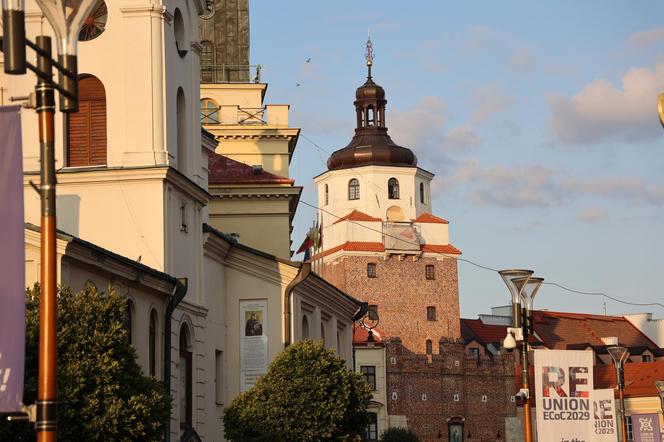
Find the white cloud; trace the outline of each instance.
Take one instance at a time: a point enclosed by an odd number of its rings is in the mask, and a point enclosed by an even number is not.
[[[639,178],[610,176],[592,179],[581,179],[573,178],[540,165],[502,166],[482,167],[477,159],[468,159],[458,164],[456,171],[447,178],[443,178],[442,186],[448,189],[456,186],[461,188],[473,202],[479,205],[493,205],[506,208],[543,207],[557,206],[566,201],[581,198],[600,198],[610,200],[622,200],[637,204],[664,205],[664,187],[649,185]],[[601,213],[597,210],[590,212],[583,212],[577,216],[589,221],[593,218],[599,221]]]
[[[439,97],[429,96],[423,98],[418,105],[413,108],[404,111],[394,110],[389,114],[386,122],[389,129],[389,134],[397,144],[413,149],[418,156],[433,161],[440,160],[449,152],[453,150],[466,149],[477,146],[481,141],[471,125],[462,125],[446,131],[445,126],[446,121],[445,117],[446,105]]]
[[[480,124],[500,112],[513,103],[513,98],[504,94],[494,85],[489,85],[491,86],[481,87],[476,89],[473,95],[472,100],[476,107],[472,118],[473,124]]]
[[[653,45],[661,41],[664,41],[664,28],[660,27],[659,28],[655,28],[637,32],[631,35],[629,39],[630,43],[637,46],[648,46]]]
[[[590,207],[583,210],[577,214],[576,218],[581,221],[592,223],[596,223],[607,218],[607,212],[605,209],[596,207]]]
[[[664,90],[664,59],[654,69],[636,68],[629,69],[622,78],[621,88],[615,87],[609,80],[599,79],[594,80],[571,98],[553,96],[548,99],[551,110],[550,128],[555,138],[564,143],[570,144],[585,143],[593,143],[612,138],[633,139],[662,135],[657,120],[656,102],[658,94]]]

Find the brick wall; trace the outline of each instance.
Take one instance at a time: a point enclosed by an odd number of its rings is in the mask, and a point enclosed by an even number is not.
[[[381,253],[374,256],[345,256],[326,262],[323,276],[330,282],[358,299],[377,305],[380,321],[378,328],[387,336],[399,336],[407,349],[416,353],[426,353],[426,340],[432,340],[435,354],[438,340],[442,338],[456,339],[460,338],[457,264],[455,259],[417,258],[405,256],[392,255],[386,258]],[[427,280],[425,276],[425,265],[434,265],[435,280]],[[376,264],[376,278],[368,278],[367,273],[367,266],[370,262]],[[436,320],[430,322],[427,318],[427,307],[436,307]]]
[[[417,433],[424,442],[448,440],[448,418],[464,418],[464,431],[467,441],[488,441],[505,440],[505,418],[516,416],[516,408],[510,397],[514,383],[514,362],[510,354],[505,357],[482,358],[478,361],[465,355],[463,345],[460,341],[440,340],[438,353],[429,358],[425,355],[417,355],[407,350],[398,339],[391,339],[386,342],[388,415],[406,415],[409,429]],[[459,394],[459,401],[454,400],[454,394]],[[393,399],[394,392],[397,398]],[[486,396],[486,401],[481,400]]]

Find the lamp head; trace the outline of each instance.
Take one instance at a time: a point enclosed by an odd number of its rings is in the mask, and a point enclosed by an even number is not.
[[[616,367],[622,367],[625,362],[629,356],[629,352],[627,348],[620,346],[614,346],[607,349]]]
[[[514,337],[509,329],[508,328],[507,334],[503,342],[503,346],[506,350],[511,352],[511,351],[515,349],[517,345],[517,343]]]
[[[533,308],[534,299],[544,279],[540,277],[534,277],[522,277],[511,279],[519,291],[522,305],[529,313]]]

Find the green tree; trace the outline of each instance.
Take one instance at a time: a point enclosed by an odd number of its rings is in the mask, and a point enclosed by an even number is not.
[[[128,340],[128,334],[124,323],[126,303],[123,297],[111,290],[107,293],[99,292],[92,285],[74,295],[69,289],[60,289],[58,295],[58,398],[59,404],[58,439],[65,441],[133,441],[155,441],[163,438],[164,425],[168,420],[170,412],[170,400],[156,380],[143,375],[136,361],[136,353]],[[26,355],[24,403],[29,404],[35,403],[37,394],[39,324],[39,286],[27,291],[26,308]],[[32,425],[25,422],[9,422],[0,418],[0,440],[35,441],[35,434]]]
[[[259,379],[254,387],[238,396],[224,412],[225,437],[233,441],[301,441],[334,440],[341,441],[358,440],[366,427],[366,408],[371,398],[371,388],[360,375],[346,370],[344,361],[318,343],[303,341],[290,346],[274,359],[265,375]]]
[[[408,429],[392,427],[389,428],[381,435],[380,442],[420,442],[419,437],[415,433]]]

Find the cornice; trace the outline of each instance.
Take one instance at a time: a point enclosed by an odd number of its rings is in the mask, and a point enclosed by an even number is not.
[[[281,286],[283,290],[297,275],[297,267],[280,262],[275,259],[270,259],[238,247],[233,247],[227,257],[226,262],[227,267],[258,278],[273,284]]]
[[[166,181],[192,197],[202,205],[207,205],[211,197],[210,194],[174,168],[169,167],[165,177]]]
[[[173,15],[167,11],[165,6],[161,6],[152,4],[137,4],[133,5],[128,5],[120,7],[120,11],[126,16],[133,17],[147,17],[145,16],[161,18],[167,23],[172,22]]]
[[[221,238],[217,235],[215,235],[208,233],[203,234],[204,243],[203,245],[204,249],[204,253],[208,256],[222,264],[224,264],[227,256],[230,251],[231,247],[231,243]]]

